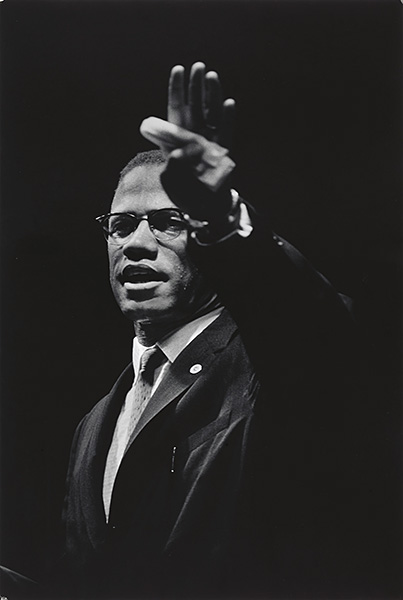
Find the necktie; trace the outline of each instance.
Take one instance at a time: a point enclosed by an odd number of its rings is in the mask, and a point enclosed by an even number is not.
[[[154,380],[154,374],[155,370],[161,363],[164,357],[163,353],[157,346],[145,349],[141,357],[139,372],[135,382],[127,397],[130,400],[128,409],[129,414],[123,437],[118,434],[118,428],[116,428],[109,451],[105,468],[103,490],[103,496],[105,512],[108,517],[112,492],[117,472],[121,461],[125,452],[130,444],[132,435],[137,424],[151,396]]]
[[[142,355],[140,361],[140,367],[138,377],[133,388],[133,400],[130,414],[126,447],[128,446],[133,432],[149,399],[150,399],[153,386],[155,369],[159,366],[164,356],[161,350],[157,347],[152,347],[146,349]]]

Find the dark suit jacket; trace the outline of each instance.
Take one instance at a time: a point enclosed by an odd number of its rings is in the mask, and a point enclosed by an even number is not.
[[[219,579],[227,559],[227,546],[233,524],[234,500],[239,493],[244,454],[254,404],[258,391],[258,384],[234,322],[226,311],[184,350],[174,363],[152,397],[136,428],[133,441],[119,469],[112,497],[109,524],[106,526],[102,500],[102,482],[106,457],[120,408],[134,377],[131,366],[126,369],[110,392],[80,423],[74,439],[68,483],[69,490],[66,507],[68,551],[77,567],[83,566],[86,574],[93,563],[95,579],[99,579],[101,563],[112,573],[110,594],[122,593],[122,586],[141,596],[149,592],[161,594],[173,585],[176,590],[177,564],[181,561],[181,580],[179,588],[188,590],[188,583],[206,585],[206,579]],[[190,368],[196,363],[203,368],[195,374]]]
[[[377,507],[374,486],[376,455],[372,426],[375,419],[362,382],[361,351],[352,320],[344,304],[332,288],[288,243],[257,228],[249,240],[236,239],[209,249],[195,249],[195,259],[216,286],[233,317],[226,311],[182,352],[155,393],[137,425],[134,440],[119,469],[112,498],[109,525],[105,524],[102,500],[102,480],[107,453],[120,408],[134,375],[128,366],[109,394],[81,421],[74,438],[68,477],[65,513],[69,581],[76,582],[67,594],[101,598],[176,598],[339,597],[376,592],[377,544],[373,523]],[[203,368],[194,375],[189,368],[198,362]]]

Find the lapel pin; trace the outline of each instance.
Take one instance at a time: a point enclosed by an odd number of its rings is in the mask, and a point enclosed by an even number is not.
[[[203,368],[201,364],[197,363],[190,367],[189,371],[191,374],[195,374],[199,373],[202,369]]]

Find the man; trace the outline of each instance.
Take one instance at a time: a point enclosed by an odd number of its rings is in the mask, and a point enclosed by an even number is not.
[[[374,448],[360,370],[360,348],[353,322],[343,300],[295,249],[272,233],[230,187],[232,164],[224,147],[232,121],[233,100],[222,102],[218,77],[198,62],[191,70],[188,101],[185,96],[184,69],[175,66],[170,77],[168,124],[157,121],[143,123],[143,134],[158,142],[163,152],[140,153],[122,172],[109,214],[99,217],[107,240],[112,291],[124,315],[134,323],[133,360],[109,392],[79,424],[72,447],[65,510],[69,597],[120,598],[239,598],[299,597],[318,598],[374,592],[376,563],[373,523],[375,501],[368,480]]]

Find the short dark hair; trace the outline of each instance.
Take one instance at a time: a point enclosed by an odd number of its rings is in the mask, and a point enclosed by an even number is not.
[[[119,184],[128,172],[129,173],[133,168],[140,166],[149,165],[161,165],[166,163],[166,159],[163,153],[159,150],[152,150],[148,151],[140,152],[133,157],[120,172]]]

